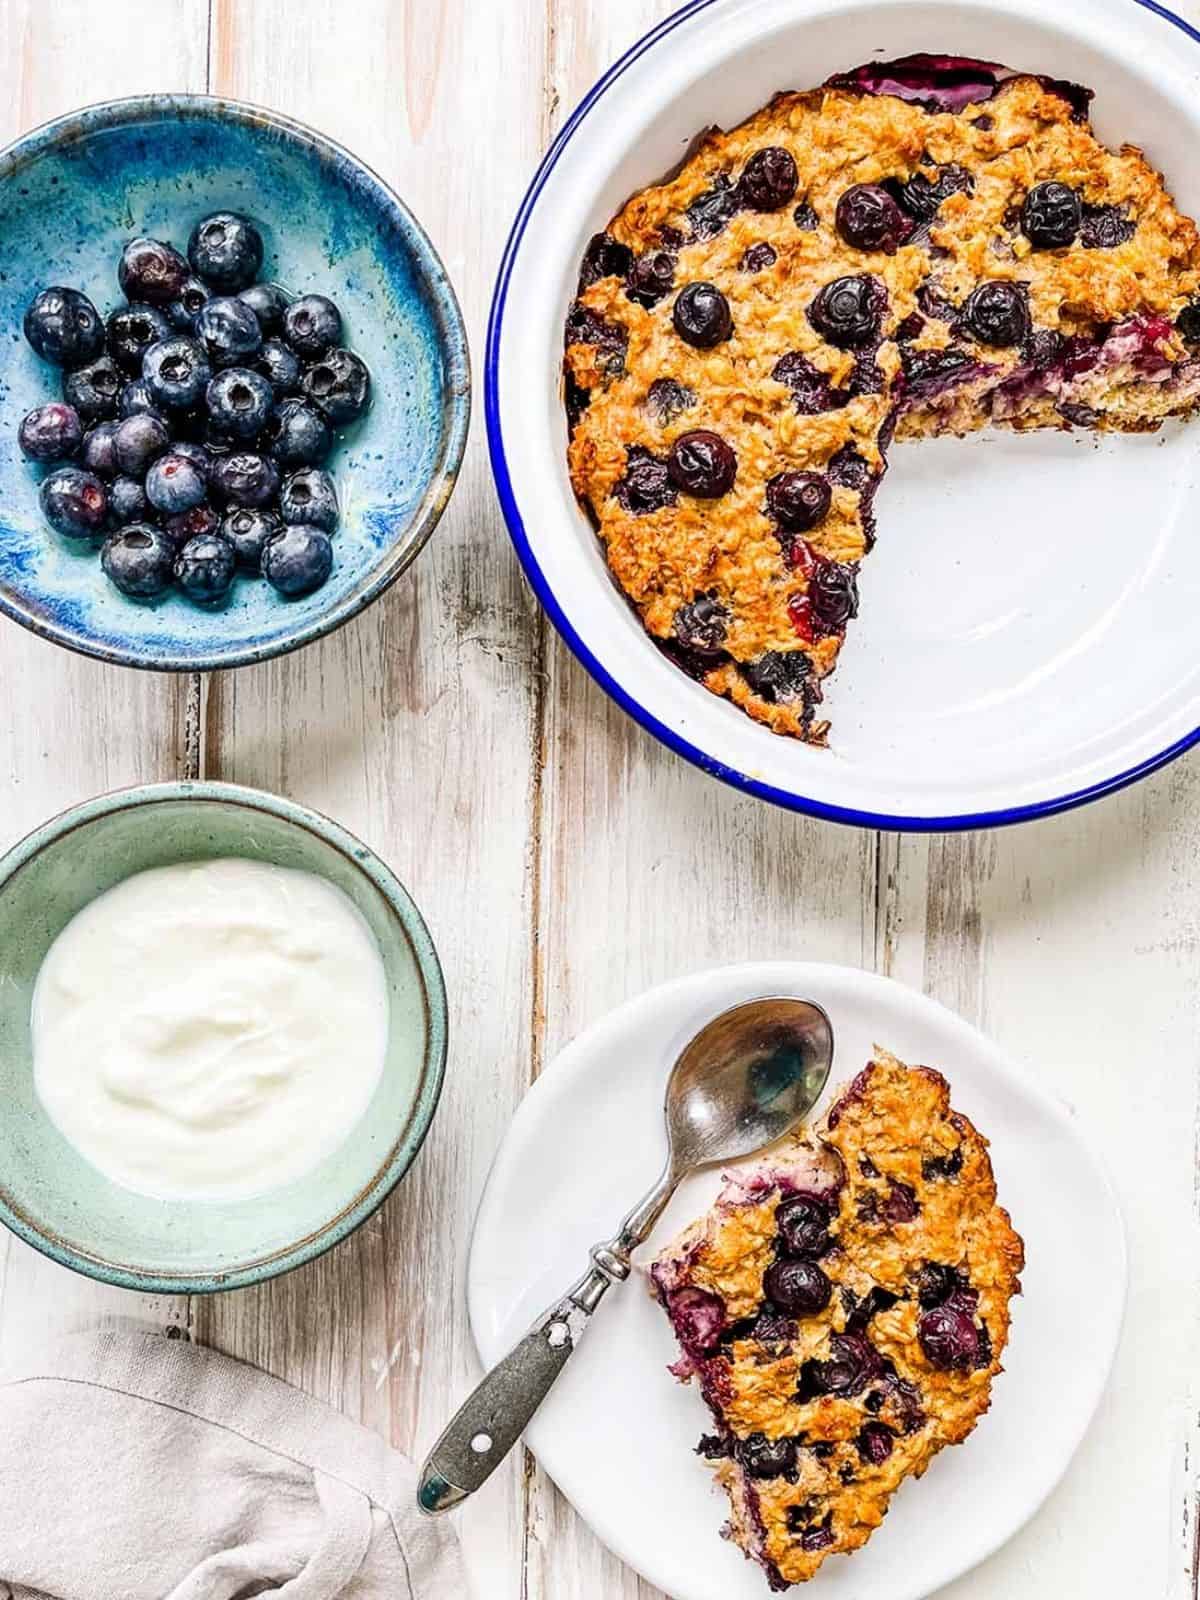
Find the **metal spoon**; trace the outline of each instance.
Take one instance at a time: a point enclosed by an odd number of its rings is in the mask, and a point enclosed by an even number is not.
[[[665,1108],[669,1153],[664,1174],[643,1201],[627,1216],[615,1238],[590,1250],[592,1267],[567,1295],[539,1318],[530,1332],[479,1384],[437,1442],[422,1469],[417,1504],[431,1516],[454,1508],[483,1485],[514,1445],[557,1378],[609,1286],[629,1277],[631,1252],[647,1238],[683,1178],[696,1169],[753,1155],[787,1134],[811,1109],[827,1083],[833,1056],[833,1033],[827,1014],[814,1003],[780,997],[745,1002],[717,1016],[696,1035],[677,1058],[667,1086]]]

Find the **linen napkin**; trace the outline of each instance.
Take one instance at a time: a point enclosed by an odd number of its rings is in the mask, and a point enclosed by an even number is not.
[[[470,1592],[456,1542],[443,1523],[426,1520],[415,1507],[416,1469],[374,1434],[284,1383],[228,1357],[158,1333],[111,1328],[74,1335],[0,1373],[0,1600],[90,1600],[244,1600],[274,1594],[288,1600],[459,1600]]]

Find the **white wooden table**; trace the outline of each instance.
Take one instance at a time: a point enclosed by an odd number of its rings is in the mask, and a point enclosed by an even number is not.
[[[392,863],[427,916],[445,966],[452,1007],[451,1059],[443,1105],[417,1166],[381,1213],[333,1255],[264,1288],[190,1302],[99,1289],[0,1236],[0,1353],[107,1315],[136,1316],[254,1361],[364,1420],[411,1454],[425,1448],[477,1375],[463,1303],[464,1261],[473,1211],[495,1148],[528,1081],[579,1028],[642,987],[703,965],[770,954],[851,962],[901,977],[981,1024],[1069,1103],[1116,1173],[1131,1237],[1131,1298],[1113,1385],[1067,1479],[1030,1527],[980,1570],[943,1593],[959,1600],[1196,1599],[1198,1452],[1192,1392],[1200,1326],[1196,1169],[1200,943],[1200,762],[1186,760],[1113,799],[1051,822],[978,836],[896,837],[817,825],[741,798],[666,754],[606,700],[561,646],[524,587],[492,494],[480,414],[452,508],[410,577],[337,635],[279,663],[202,681],[108,670],[0,624],[0,845],[67,805],[132,781],[202,776],[288,793],[341,819]],[[672,0],[36,0],[0,0],[1,121],[6,138],[75,105],[152,89],[216,91],[272,106],[318,126],[362,155],[408,199],[440,248],[465,304],[478,369],[491,279],[513,212],[546,139],[598,72],[672,5]],[[654,1592],[604,1550],[532,1462],[514,1459],[460,1521],[481,1600],[650,1600]],[[1088,1316],[1088,1283],[1079,1283],[1078,1317]],[[1174,2],[1200,22],[1200,0]]]

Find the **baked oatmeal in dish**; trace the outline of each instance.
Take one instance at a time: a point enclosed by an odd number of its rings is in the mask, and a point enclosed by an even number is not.
[[[655,643],[690,675],[776,732],[824,744],[829,725],[815,714],[857,604],[859,565],[875,541],[874,501],[891,443],[998,426],[1148,431],[1195,408],[1200,394],[1200,238],[1138,148],[1105,149],[1088,125],[1089,90],[963,58],[916,56],[843,74],[816,91],[781,94],[736,129],[704,133],[673,177],[632,197],[588,247],[566,327],[565,383],[572,485],[602,538],[609,567]]]
[[[997,1197],[986,1141],[951,1104],[946,1079],[927,1067],[910,1067],[878,1048],[872,1060],[833,1105],[821,1129],[727,1179],[713,1209],[668,1246],[651,1269],[653,1291],[666,1309],[684,1354],[671,1372],[698,1383],[717,1425],[698,1445],[730,1498],[731,1516],[725,1535],[762,1566],[773,1591],[809,1580],[829,1556],[859,1549],[880,1523],[897,1488],[909,1476],[920,1476],[939,1449],[963,1441],[986,1410],[1008,1336],[1010,1298],[1019,1291],[1024,1249]]]

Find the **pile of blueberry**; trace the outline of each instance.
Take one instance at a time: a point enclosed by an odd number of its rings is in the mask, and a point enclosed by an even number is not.
[[[152,601],[177,584],[192,600],[214,606],[227,598],[236,571],[262,575],[283,596],[303,595],[320,587],[330,575],[339,508],[334,480],[322,466],[335,443],[335,431],[361,416],[370,402],[370,375],[361,358],[342,346],[342,319],[333,301],[319,294],[293,299],[274,283],[256,281],[263,262],[263,238],[250,220],[229,211],[200,220],[191,235],[186,258],[168,243],[137,237],[124,247],[117,277],[127,301],[103,321],[89,298],[75,289],[51,286],[37,295],[24,316],[24,334],[38,355],[62,370],[62,398],[31,411],[20,424],[19,447],[29,461],[52,466],[39,489],[43,514],[57,533],[71,540],[102,539],[101,564],[109,580],[127,596]]]

